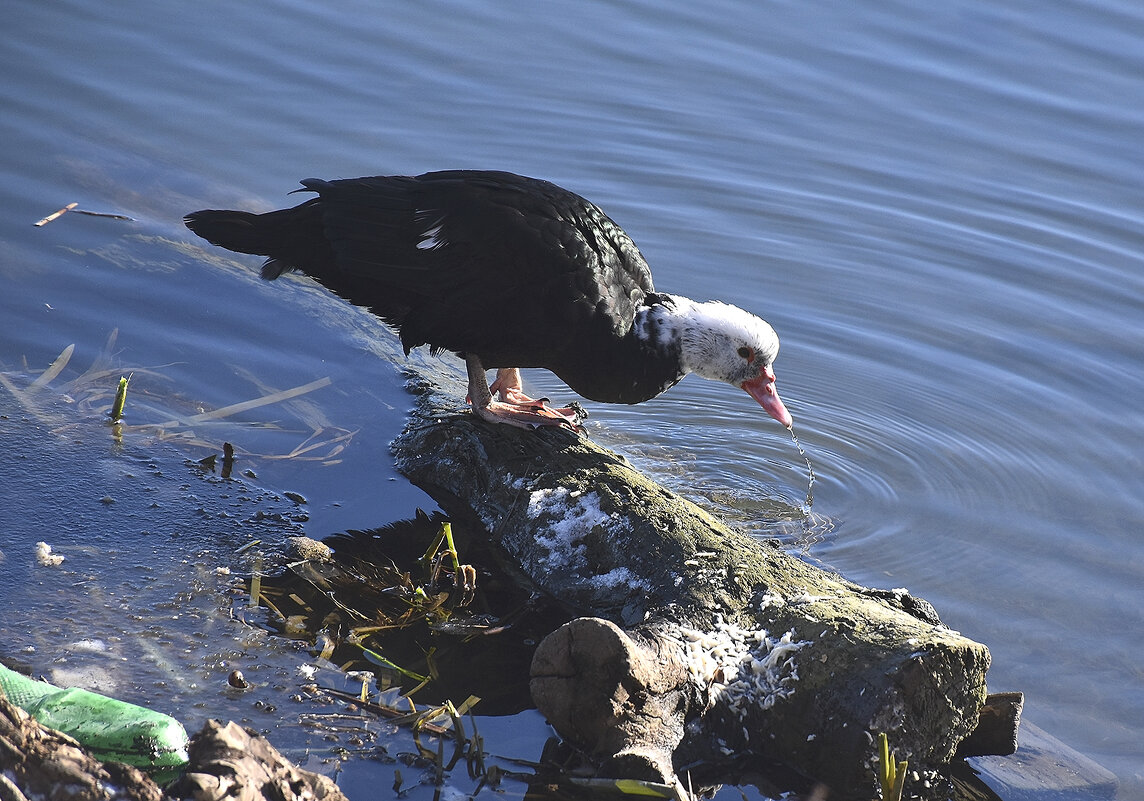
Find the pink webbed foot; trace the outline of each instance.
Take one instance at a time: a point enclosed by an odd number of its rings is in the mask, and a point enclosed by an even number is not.
[[[482,419],[528,429],[533,429],[542,426],[558,426],[577,432],[582,430],[581,423],[588,415],[578,404],[559,409],[548,406],[546,398],[533,399],[523,392],[519,370],[512,368],[498,369],[497,377],[490,387],[486,382],[483,365],[474,357],[470,356],[466,359],[469,370],[469,400],[474,410]],[[494,391],[499,398],[493,398]]]
[[[558,425],[565,425],[576,431],[581,431],[580,423],[587,417],[587,413],[578,403],[567,407],[555,408],[547,406],[549,398],[534,399],[524,393],[520,371],[516,368],[502,368],[497,370],[497,377],[489,388],[491,393],[497,393],[502,403],[527,413],[536,413],[544,419],[539,425],[551,425],[553,420]]]
[[[492,400],[487,406],[481,407],[474,405],[474,410],[481,418],[491,422],[507,424],[526,429],[533,429],[544,426],[555,426],[578,432],[582,430],[580,423],[582,417],[573,410],[565,411],[542,405],[524,406]]]

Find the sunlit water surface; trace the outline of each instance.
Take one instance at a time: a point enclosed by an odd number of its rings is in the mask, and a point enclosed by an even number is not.
[[[131,571],[164,571],[209,595],[226,588],[190,565],[228,561],[223,542],[198,538],[183,552],[176,537],[154,550],[129,517],[98,533],[99,513],[76,522],[65,499],[29,515],[46,480],[67,486],[72,465],[79,507],[106,508],[90,459],[122,479],[123,459],[167,458],[170,471],[225,439],[245,449],[260,486],[297,491],[309,501],[300,525],[312,536],[379,525],[433,504],[394,473],[387,447],[407,407],[398,349],[378,325],[303,282],[258,283],[256,261],[203,250],[180,225],[181,214],[203,207],[278,208],[297,180],[460,167],[501,168],[552,179],[598,202],[637,239],[663,291],[733,302],[766,316],[784,341],[775,371],[816,480],[788,434],[739,394],[691,377],[659,399],[633,408],[592,405],[591,433],[656,477],[749,530],[777,537],[859,583],[908,589],[934,603],[946,623],[992,649],[991,689],[1025,691],[1027,718],[1118,774],[1124,799],[1143,795],[1144,492],[1144,259],[1144,9],[1134,2],[996,3],[965,0],[930,11],[912,3],[582,3],[558,12],[523,3],[315,4],[23,4],[9,12],[0,46],[0,282],[0,368],[27,383],[74,342],[72,360],[48,392],[59,392],[97,361],[115,330],[105,367],[139,371],[129,422],[158,424],[328,378],[330,384],[278,408],[236,413],[158,447],[155,430],[137,431],[118,447],[97,421],[104,396],[77,397],[79,429],[40,419],[43,448],[59,454],[56,471],[29,470],[13,451],[13,427],[33,424],[27,411],[5,398],[0,539],[0,637],[43,671],[83,639],[81,583],[31,567],[31,543],[132,553]],[[73,200],[83,209],[129,215],[133,222],[69,214],[40,229],[30,223]],[[527,375],[533,386],[557,399],[567,391],[545,373]],[[225,599],[194,605],[172,592],[173,607],[209,616]],[[162,705],[216,705],[216,688]],[[36,615],[74,621],[33,636]],[[100,613],[100,631],[114,629],[115,604]],[[69,461],[68,441],[88,448]]]

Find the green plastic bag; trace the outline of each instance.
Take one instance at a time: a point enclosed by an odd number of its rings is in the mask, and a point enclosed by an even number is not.
[[[73,737],[98,760],[121,762],[148,770],[159,783],[175,777],[188,760],[188,736],[183,726],[171,716],[79,688],[62,689],[48,683],[32,679],[0,665],[0,688],[11,703],[22,708],[43,725]]]

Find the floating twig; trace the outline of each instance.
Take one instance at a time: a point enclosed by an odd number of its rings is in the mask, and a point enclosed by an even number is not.
[[[70,210],[74,209],[78,206],[78,202],[73,202],[34,223],[35,227],[41,227],[57,219]]]
[[[113,213],[109,213],[97,212],[75,208],[73,208],[74,213],[83,215],[113,219],[127,221],[136,221],[132,217],[125,215]]]
[[[78,202],[73,202],[34,223],[35,227],[41,227],[57,219],[70,210],[76,214],[120,220],[125,221],[136,221],[131,217],[123,214],[99,212],[81,209],[77,208]]]
[[[386,705],[368,701],[362,702],[357,694],[349,693],[335,688],[321,687],[322,691],[332,697],[356,704],[362,709],[388,718],[396,725],[414,725],[427,714],[431,718],[436,716],[438,710],[417,711],[415,707],[413,712],[406,712]],[[421,729],[431,734],[441,736],[449,732],[446,727],[422,720],[419,725]],[[408,702],[413,706],[412,700]]]

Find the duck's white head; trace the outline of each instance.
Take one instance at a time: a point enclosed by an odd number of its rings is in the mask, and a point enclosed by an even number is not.
[[[776,333],[766,321],[735,306],[717,301],[699,303],[673,295],[674,307],[671,327],[679,345],[681,364],[684,370],[709,379],[722,381],[745,390],[775,419],[785,427],[792,428],[792,418],[777,393],[772,365],[779,352],[779,341]]]

